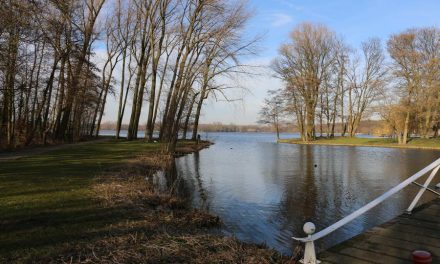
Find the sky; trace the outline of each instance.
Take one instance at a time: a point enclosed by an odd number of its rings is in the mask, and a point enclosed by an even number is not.
[[[230,99],[243,99],[231,102],[217,101],[213,99],[209,99],[204,106],[201,122],[206,123],[221,122],[225,124],[232,123],[242,125],[255,124],[258,120],[258,113],[268,90],[282,88],[282,83],[274,77],[268,66],[275,57],[281,44],[287,42],[289,38],[289,34],[295,26],[304,22],[320,23],[326,25],[344,39],[347,44],[354,48],[359,48],[361,42],[372,37],[378,37],[385,43],[390,35],[415,27],[440,26],[440,0],[249,0],[250,8],[255,15],[250,19],[245,35],[250,38],[257,35],[264,36],[259,44],[258,55],[245,59],[245,64],[259,66],[254,75],[241,78],[233,85],[246,88],[246,91],[235,89],[229,92]],[[117,109],[117,100],[113,97],[108,100],[103,121],[115,121]],[[142,115],[146,118],[146,113]]]

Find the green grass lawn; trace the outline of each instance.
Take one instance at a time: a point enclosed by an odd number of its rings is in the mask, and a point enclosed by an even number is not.
[[[116,210],[108,210],[101,207],[93,197],[91,186],[95,178],[103,168],[113,164],[122,163],[139,154],[159,150],[161,144],[150,144],[139,141],[113,141],[97,142],[79,146],[72,145],[65,148],[31,156],[16,160],[0,160],[0,257],[26,254],[43,253],[65,242],[73,242],[84,238],[88,239],[98,234],[102,227],[118,218],[125,216]]]
[[[386,138],[361,138],[353,137],[355,138],[345,137],[336,137],[331,139],[327,138],[318,138],[314,141],[309,142],[305,143],[299,139],[287,139],[279,140],[280,143],[303,144],[333,145],[361,146],[391,147],[412,148],[440,149],[440,139],[426,139],[416,138],[412,139],[405,145],[399,145],[396,139]]]

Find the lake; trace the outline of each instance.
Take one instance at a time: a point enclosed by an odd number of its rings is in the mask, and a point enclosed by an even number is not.
[[[440,157],[440,151],[384,148],[277,144],[275,134],[267,133],[201,133],[202,137],[215,142],[213,146],[198,153],[189,155],[176,159],[176,165],[172,171],[158,175],[157,180],[161,186],[171,186],[190,199],[193,206],[219,216],[223,221],[222,233],[235,236],[241,240],[254,243],[263,243],[286,254],[291,254],[296,243],[291,238],[292,236],[303,237],[302,225],[308,221],[314,222],[318,231],[332,224],[372,200]],[[330,235],[316,242],[318,249],[325,249],[363,232],[365,230],[389,220],[402,213],[408,206],[418,189],[414,186],[409,186],[405,189],[371,211]],[[296,134],[282,134],[283,139],[299,136]],[[433,199],[430,194],[425,193],[423,200]]]

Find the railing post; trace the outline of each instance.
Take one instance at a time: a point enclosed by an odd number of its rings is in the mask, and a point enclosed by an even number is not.
[[[321,262],[316,258],[316,253],[313,239],[305,242],[305,248],[304,255],[303,259],[300,260],[301,263],[306,264],[317,264]],[[314,224],[312,222],[308,222],[304,224],[303,229],[310,239],[312,234],[315,233],[316,228]]]
[[[428,187],[430,183],[440,168],[440,166],[438,166],[434,168],[429,176],[422,187],[421,188],[408,208],[406,211],[406,213],[411,214],[412,211],[421,197]]]

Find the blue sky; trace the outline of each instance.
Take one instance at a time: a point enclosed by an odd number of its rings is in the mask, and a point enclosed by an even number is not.
[[[288,40],[289,33],[297,25],[303,22],[323,23],[340,35],[351,47],[358,48],[361,42],[371,37],[380,37],[384,43],[391,34],[397,33],[409,28],[431,26],[440,26],[440,0],[321,0],[248,0],[255,13],[254,17],[250,20],[247,32],[248,36],[264,34],[264,38],[260,44],[260,50],[259,55],[249,59],[248,63],[263,66],[267,66],[277,54],[277,50],[280,45]],[[231,103],[208,101],[204,109],[204,114],[201,121],[205,123],[217,122],[241,124],[254,124],[258,118],[258,112],[267,90],[279,88],[282,84],[277,80],[272,78],[269,70],[263,70],[260,77],[244,78],[240,80],[240,85],[246,87],[248,91],[245,95],[243,101]],[[104,120],[114,120],[114,112],[116,112],[116,103],[111,100]],[[237,91],[231,94],[232,99],[242,95]]]
[[[249,26],[249,33],[266,32],[266,39],[263,43],[267,48],[262,56],[275,56],[278,46],[288,38],[288,34],[294,26],[302,22],[313,22],[325,24],[342,36],[350,45],[357,46],[363,41],[371,37],[378,37],[385,40],[391,35],[412,27],[439,26],[440,20],[440,0],[434,0],[326,0],[251,0],[250,4],[255,9],[256,13]]]

